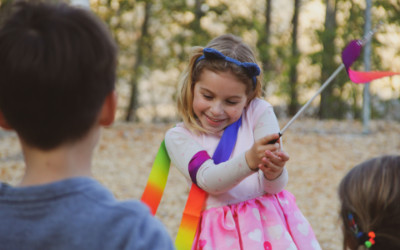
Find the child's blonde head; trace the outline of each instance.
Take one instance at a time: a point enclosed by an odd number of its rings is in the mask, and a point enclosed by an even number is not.
[[[187,127],[194,131],[204,131],[197,121],[196,117],[193,110],[194,88],[195,83],[198,81],[202,73],[205,69],[215,72],[228,72],[233,74],[238,79],[246,85],[246,92],[249,102],[256,97],[261,96],[261,75],[255,76],[253,82],[253,78],[245,68],[234,63],[223,60],[198,60],[203,54],[203,47],[193,47],[188,66],[182,75],[179,84],[179,90],[177,99],[178,111]],[[254,54],[249,46],[244,43],[239,37],[229,34],[225,34],[214,39],[209,42],[206,47],[214,49],[226,56],[241,62],[257,63]]]

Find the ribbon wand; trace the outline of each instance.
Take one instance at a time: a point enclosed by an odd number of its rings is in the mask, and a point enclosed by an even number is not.
[[[297,119],[312,102],[331,82],[341,71],[345,67],[343,63],[342,63],[334,72],[323,84],[312,97],[308,100],[306,104],[305,103],[302,107],[291,119],[283,128],[279,133],[280,138],[281,137],[288,127]]]
[[[283,134],[290,126],[304,111],[320,93],[321,93],[344,68],[348,69],[347,65],[344,64],[346,63],[341,63],[341,64],[334,72],[322,85],[317,91],[301,108],[289,121],[278,134],[279,134],[279,138],[271,141],[267,144],[272,144],[276,143]],[[380,22],[377,26],[366,35],[362,40],[357,40],[357,44],[361,47],[367,43],[372,37],[374,33],[376,33],[382,24],[382,22]],[[357,54],[356,56],[353,61],[359,56]]]

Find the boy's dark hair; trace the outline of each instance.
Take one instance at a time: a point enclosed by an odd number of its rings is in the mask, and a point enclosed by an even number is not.
[[[49,150],[67,142],[72,142],[79,139],[86,134],[95,122],[106,96],[114,90],[117,52],[117,48],[105,25],[93,14],[87,10],[61,3],[56,4],[36,1],[18,1],[11,9],[11,13],[2,23],[0,30],[0,109],[8,123],[28,145],[44,150]]]

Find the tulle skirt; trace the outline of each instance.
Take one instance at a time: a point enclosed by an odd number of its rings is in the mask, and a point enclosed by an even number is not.
[[[295,198],[290,192],[284,190],[279,193],[274,195],[266,194],[260,197],[235,204],[221,207],[211,208],[202,212],[201,219],[197,230],[192,249],[197,250],[222,250],[226,249],[233,250],[245,249],[246,250],[263,250],[267,249],[280,250],[298,249],[311,250],[316,250],[321,248],[309,223],[296,205]]]

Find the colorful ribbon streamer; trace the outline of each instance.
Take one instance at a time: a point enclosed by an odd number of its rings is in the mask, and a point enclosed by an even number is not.
[[[206,192],[201,189],[196,185],[192,184],[191,188],[185,208],[183,214],[180,227],[179,227],[175,244],[177,250],[187,250],[191,249],[198,225],[200,218],[201,212],[207,196]],[[237,134],[240,127],[242,118],[240,116],[239,120],[225,128],[224,132],[216,149],[214,153],[212,158],[215,164],[219,164],[220,163],[228,160],[235,146],[237,138]]]
[[[183,214],[177,237],[175,243],[177,250],[187,250],[191,248],[196,231],[200,216],[206,197],[206,192],[199,188],[194,184],[192,184]],[[165,140],[163,140],[158,151],[144,191],[142,196],[141,201],[148,205],[153,215],[155,215],[161,200],[166,184],[170,167],[170,159],[165,146]]]
[[[342,52],[342,60],[351,81],[355,83],[367,83],[373,80],[381,78],[400,74],[399,72],[381,71],[373,71],[365,72],[352,70],[350,67],[358,58],[360,54],[362,47],[362,42],[359,40],[352,40],[345,48]]]
[[[175,241],[175,245],[177,250],[187,250],[191,249],[200,219],[201,212],[204,204],[207,197],[207,193],[196,185],[192,184],[185,207],[182,217],[180,226],[178,230],[177,236]]]
[[[165,145],[165,141],[163,140],[160,146],[154,162],[144,191],[142,196],[141,201],[148,205],[150,209],[152,214],[155,215],[163,194],[167,180],[170,167],[170,159],[167,152]]]
[[[175,243],[177,250],[187,250],[191,249],[200,218],[201,212],[207,196],[207,193],[196,185],[192,184],[185,207]],[[141,201],[149,206],[152,214],[155,215],[163,194],[167,180],[170,167],[170,160],[165,145],[165,140],[163,140],[160,146],[151,170],[148,181],[141,199]],[[240,119],[226,128],[216,149],[213,156],[214,163],[218,164],[219,163],[228,160],[234,148],[237,137],[237,133],[241,125],[241,117]]]

